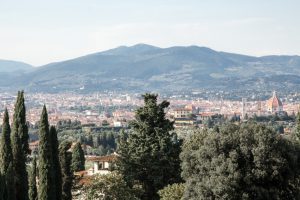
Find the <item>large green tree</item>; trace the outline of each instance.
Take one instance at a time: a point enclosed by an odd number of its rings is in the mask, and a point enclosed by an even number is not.
[[[53,165],[54,181],[56,189],[55,188],[56,194],[56,200],[61,200],[62,196],[62,177],[61,168],[59,160],[59,143],[58,141],[56,128],[53,126],[51,126],[49,131],[51,144],[52,154]]]
[[[10,136],[11,132],[9,121],[9,115],[7,109],[5,109],[2,126],[2,132],[0,146],[0,171],[3,177],[3,181],[2,185],[3,191],[3,199],[7,199],[12,200],[16,199],[15,188],[14,176],[13,163],[13,158],[11,144],[11,138],[10,140],[11,134]]]
[[[74,146],[73,148],[72,155],[72,163],[71,165],[72,171],[77,172],[77,171],[81,171],[85,169],[85,161],[84,152],[81,146],[81,143],[77,142]]]
[[[26,167],[27,154],[29,153],[28,137],[28,129],[26,121],[26,112],[24,96],[24,92],[18,92],[17,100],[15,104],[14,116],[13,123],[12,133],[11,137],[13,157],[13,170],[15,174],[15,181],[16,199],[21,200],[28,200],[28,176],[27,172]]]
[[[46,106],[44,106],[42,112],[40,121],[39,134],[39,155],[38,162],[39,160],[38,167],[39,180],[38,195],[38,199],[45,200],[56,200],[56,188],[54,180],[55,180],[54,175],[53,164],[52,145],[49,130],[48,114],[47,113]]]
[[[62,142],[59,147],[59,159],[61,168],[62,176],[62,200],[70,200],[72,199],[72,195],[71,191],[72,187],[73,175],[71,170],[71,166],[72,154],[69,152],[68,151],[71,147],[71,143],[66,141],[64,142]]]
[[[84,197],[82,198],[89,200],[99,199],[104,200],[136,200],[140,199],[138,197],[140,192],[138,188],[134,188],[134,189],[128,187],[125,182],[122,176],[122,175],[113,172],[113,173],[105,175],[96,175],[92,177],[89,184],[86,185],[84,189]]]
[[[180,182],[180,161],[179,157],[180,149],[180,141],[178,141],[175,133],[170,133],[173,129],[173,124],[170,120],[166,119],[165,113],[169,106],[169,102],[163,100],[161,103],[157,103],[157,95],[149,94],[144,94],[144,106],[136,110],[135,120],[130,124],[133,128],[133,132],[129,134],[128,139],[120,140],[118,148],[119,160],[118,158],[117,165],[118,171],[122,174],[129,185],[132,185],[137,182],[143,186],[144,192],[142,199],[159,199],[157,192],[165,186],[173,183]]]
[[[183,177],[186,182],[185,192],[183,199],[196,200],[217,199],[228,200],[251,199],[261,200],[288,199],[292,200],[300,199],[300,187],[299,183],[300,167],[300,150],[298,144],[281,136],[272,129],[263,125],[251,124],[244,124],[239,126],[235,125],[227,125],[220,128],[218,133],[212,130],[204,131],[193,136],[184,143],[181,156],[182,162]]]
[[[36,157],[34,157],[32,163],[31,172],[29,178],[30,178],[29,181],[29,199],[32,200],[36,200],[38,199],[37,186],[36,177],[37,179],[37,166]]]

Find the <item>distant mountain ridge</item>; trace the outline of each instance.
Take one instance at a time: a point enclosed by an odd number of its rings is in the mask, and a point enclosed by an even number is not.
[[[257,57],[231,53],[215,51],[209,48],[196,46],[186,46],[188,47],[177,46],[166,48],[161,48],[145,44],[138,44],[130,47],[123,46],[105,51],[84,56],[66,61],[53,63],[39,67],[33,71],[21,75],[15,78],[13,82],[8,79],[3,84],[0,80],[0,86],[5,87],[22,87],[32,91],[75,91],[84,87],[86,91],[116,90],[141,91],[168,91],[191,90],[203,88],[218,88],[226,90],[231,89],[241,89],[245,87],[256,89],[265,89],[296,88],[300,88],[300,56],[269,56]]]
[[[3,72],[7,72],[24,71],[22,72],[26,71],[34,69],[33,68],[32,66],[26,63],[17,61],[5,60],[0,59],[0,73]]]

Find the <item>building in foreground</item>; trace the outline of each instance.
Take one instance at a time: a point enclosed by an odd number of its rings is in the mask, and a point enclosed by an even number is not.
[[[91,176],[92,175],[98,174],[103,175],[110,173],[113,166],[114,165],[114,161],[117,159],[117,155],[115,154],[110,154],[112,155],[100,156],[95,156],[86,158],[87,162],[92,162],[92,168],[91,168],[88,170],[87,175]]]

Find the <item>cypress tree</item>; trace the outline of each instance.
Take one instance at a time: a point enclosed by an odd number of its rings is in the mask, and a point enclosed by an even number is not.
[[[12,146],[13,160],[13,170],[15,174],[15,180],[16,200],[28,200],[28,176],[26,168],[26,164],[27,154],[29,152],[28,141],[28,128],[26,122],[26,111],[24,101],[24,91],[18,92],[18,96],[15,105],[12,134],[11,137]]]
[[[4,174],[5,174],[12,159],[12,153],[10,135],[11,131],[9,123],[9,117],[7,109],[5,109],[5,110],[2,127],[1,144],[1,148],[0,152],[1,152],[0,158],[1,166],[1,173]]]
[[[58,149],[59,145],[58,141],[56,128],[53,126],[51,126],[50,129],[51,147],[52,149],[53,162],[54,180],[54,181],[56,188],[56,198],[57,200],[61,200],[62,196],[62,182],[61,169],[59,159],[59,151]]]
[[[13,157],[12,152],[10,135],[11,131],[9,121],[9,115],[7,109],[5,109],[5,110],[2,127],[1,143],[0,156],[0,161],[1,165],[0,169],[1,173],[3,176],[3,182],[2,187],[3,199],[15,200],[14,176],[13,163]]]
[[[72,165],[71,167],[73,172],[81,171],[85,169],[85,161],[84,152],[81,146],[81,143],[77,142],[74,147],[73,149],[72,156]]]
[[[37,191],[37,186],[36,179],[37,175],[36,170],[37,170],[36,163],[36,157],[34,157],[32,162],[32,166],[31,171],[29,183],[29,199],[31,200],[35,200],[39,199],[36,197],[38,196]]]
[[[28,140],[29,140],[28,128],[26,120],[26,111],[24,95],[24,91],[21,91],[20,93],[20,97],[19,110],[18,110],[20,118],[20,123],[22,127],[23,132],[22,130],[19,134],[21,139],[22,144],[22,148],[25,153],[25,154],[29,154],[30,152]]]
[[[169,184],[177,183],[181,181],[180,174],[180,161],[179,157],[181,141],[178,140],[175,133],[171,134],[170,132],[174,129],[173,124],[170,120],[166,119],[165,112],[169,105],[169,102],[163,101],[158,104],[157,101],[157,95],[147,94],[142,97],[144,97],[144,106],[138,109],[136,112],[135,120],[130,124],[133,128],[133,133],[129,134],[127,140],[121,139],[118,145],[118,152],[119,156],[116,167],[123,176],[128,184],[132,186],[134,183],[138,182],[142,184],[144,192],[142,199],[151,200],[159,199],[157,192]]]
[[[48,115],[47,113],[46,106],[44,105],[40,121],[39,136],[39,162],[38,166],[39,180],[38,195],[38,199],[43,200],[56,200],[56,195],[54,179],[53,164],[52,150],[51,139],[49,131]]]
[[[71,143],[67,142],[63,142],[59,147],[59,158],[61,167],[62,177],[62,200],[72,200],[72,192],[71,194],[73,176],[71,170],[71,163],[72,157],[71,159],[72,154],[67,151],[71,148]]]

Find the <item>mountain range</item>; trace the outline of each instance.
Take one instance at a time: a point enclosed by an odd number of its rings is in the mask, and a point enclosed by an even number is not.
[[[1,60],[0,58],[0,73],[13,72],[22,72],[29,71],[33,69],[33,66],[30,65],[23,62],[14,61],[8,60]]]
[[[28,64],[17,62],[0,60],[0,87],[3,89],[10,89],[23,88],[30,91],[45,91],[49,92],[70,91],[75,91],[79,90],[88,92],[93,91],[115,90],[116,91],[174,91],[206,89],[212,88],[225,90],[240,89],[274,89],[278,90],[283,89],[300,89],[300,56],[269,56],[257,57],[231,53],[216,51],[209,48],[196,46],[186,46],[188,47],[177,46],[166,48],[161,48],[145,44],[139,44],[132,46],[123,46],[109,50],[84,56],[66,61],[53,63],[34,68]]]

